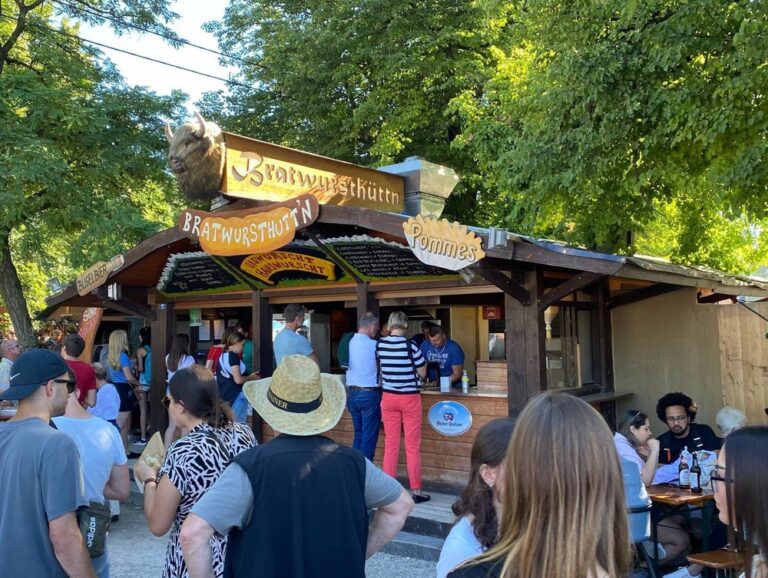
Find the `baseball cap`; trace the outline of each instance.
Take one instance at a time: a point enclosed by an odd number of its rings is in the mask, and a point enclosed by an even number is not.
[[[46,349],[33,349],[22,354],[11,366],[9,387],[0,396],[1,400],[20,400],[25,398],[49,381],[58,377],[68,372],[68,366],[62,357]]]

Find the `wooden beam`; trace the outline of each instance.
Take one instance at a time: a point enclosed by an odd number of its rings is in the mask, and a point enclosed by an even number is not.
[[[362,283],[362,280],[356,272],[343,260],[320,241],[320,239],[313,233],[308,230],[304,232],[310,240],[311,239],[330,260],[338,266],[348,275],[358,283]]]
[[[507,260],[512,260],[527,263],[539,264],[579,271],[587,271],[609,275],[613,274],[624,266],[624,260],[603,259],[595,257],[581,256],[550,250],[528,242],[519,242],[514,245],[514,249],[510,247],[499,247],[487,250],[487,256]]]
[[[697,299],[698,303],[705,304],[712,303],[716,303],[727,300],[733,303],[737,303],[737,297],[732,295],[725,295],[717,292],[705,295],[701,295],[703,294],[700,290],[697,294]]]
[[[527,306],[531,304],[531,294],[504,274],[498,270],[485,267],[478,265],[469,267],[471,271],[475,272],[510,296],[519,301],[522,305]]]
[[[151,373],[151,383],[149,395],[150,407],[154,409],[150,413],[150,427],[153,432],[159,432],[163,434],[168,425],[167,412],[163,406],[162,399],[165,395],[166,387],[166,376],[165,357],[169,350],[176,331],[176,315],[174,303],[154,305],[155,318],[151,323],[152,368]]]
[[[540,311],[545,310],[549,306],[554,304],[564,297],[576,291],[591,285],[605,276],[601,273],[587,272],[583,272],[562,283],[543,295],[539,300],[538,306]]]
[[[604,279],[600,284],[596,296],[596,313],[598,360],[599,375],[603,392],[613,392],[615,387],[614,378],[612,343],[612,330],[611,315],[608,304],[610,296],[609,279]],[[611,427],[615,430],[616,426],[616,418],[615,401],[605,404],[601,404],[601,412]]]
[[[271,319],[270,308],[259,291],[254,291],[252,295],[251,310],[251,330],[250,337],[253,343],[252,352],[252,366],[254,370],[261,372],[262,366],[266,367],[267,363],[263,363],[262,357],[264,326],[268,327],[270,331],[270,341],[268,349],[271,357]],[[254,410],[252,413],[252,420],[251,427],[258,442],[263,443],[263,418]]]
[[[103,286],[98,289],[97,297],[101,302],[100,306],[106,309],[113,309],[129,315],[137,316],[152,321],[155,319],[155,314],[151,308],[124,298],[118,300],[114,300],[107,298],[105,289],[102,295]]]
[[[357,284],[357,299],[356,303],[357,311],[357,322],[363,314],[367,312],[370,312],[379,317],[379,302],[371,291],[367,282],[361,282]]]
[[[511,416],[520,411],[530,397],[546,389],[544,329],[544,320],[536,304],[541,282],[540,271],[532,271],[524,275],[524,289],[534,297],[532,304],[524,305],[508,293],[505,293],[505,318],[506,328],[505,345],[507,365],[508,399],[508,411]]]
[[[252,298],[252,338],[254,341],[254,370],[259,371],[263,377],[271,377],[273,369],[272,326],[272,308],[265,294],[261,291],[254,291]],[[258,356],[256,356],[258,350]]]
[[[608,302],[608,307],[612,309],[618,307],[638,302],[650,298],[674,291],[683,288],[679,286],[662,283],[658,283],[647,287],[612,297]]]

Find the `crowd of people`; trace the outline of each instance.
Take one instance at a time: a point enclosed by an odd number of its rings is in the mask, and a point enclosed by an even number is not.
[[[248,331],[240,325],[228,328],[204,367],[195,363],[186,334],[177,335],[165,360],[167,379],[164,403],[170,425],[163,437],[167,452],[161,464],[139,460],[133,474],[144,488],[144,511],[149,531],[159,537],[169,532],[164,577],[208,576],[321,577],[365,576],[365,561],[398,533],[416,503],[428,501],[421,478],[421,389],[434,362],[433,380],[461,375],[463,362],[440,326],[426,321],[417,337],[407,338],[408,318],[403,312],[392,312],[383,328],[377,316],[366,312],[348,342],[346,383],[320,371],[312,344],[297,331],[304,326],[306,311],[300,304],[286,307],[286,326],[275,338],[276,371],[264,379],[244,362]],[[670,480],[685,452],[709,452],[713,456],[711,479],[725,543],[739,550],[746,578],[768,578],[768,426],[747,427],[739,411],[726,407],[717,417],[724,439],[696,420],[697,406],[685,393],[673,392],[659,399],[655,414],[668,430],[654,439],[649,414],[635,409],[626,413],[615,433],[591,406],[571,394],[547,392],[532,398],[517,418],[494,419],[481,428],[474,438],[468,484],[453,507],[457,520],[442,548],[436,576],[526,578],[553,576],[568,578],[623,578],[630,567],[634,537],[627,505],[649,485]],[[109,576],[108,530],[113,520],[109,502],[128,498],[131,416],[151,384],[151,334],[144,329],[133,352],[125,330],[111,332],[102,362],[82,362],[85,343],[76,333],[64,335],[59,352],[48,346],[23,352],[12,339],[0,341],[0,400],[17,404],[16,416],[0,425],[0,541],[19,556],[4,558],[2,571],[14,576]],[[674,569],[691,549],[692,526],[672,513],[658,522],[655,556],[673,578],[699,575],[700,567]],[[346,406],[356,432],[350,449],[324,435],[337,424]],[[276,438],[261,446],[245,422],[250,407],[276,431]],[[404,435],[409,492],[396,480],[401,431]],[[382,469],[372,463],[382,425],[385,437]],[[146,406],[139,424],[138,443],[147,440]]]

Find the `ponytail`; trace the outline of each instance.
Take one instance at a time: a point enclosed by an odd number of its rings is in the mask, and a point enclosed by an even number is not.
[[[229,404],[219,397],[214,403],[210,413],[206,417],[206,421],[211,427],[218,428],[223,428],[230,425],[234,422],[234,414]]]

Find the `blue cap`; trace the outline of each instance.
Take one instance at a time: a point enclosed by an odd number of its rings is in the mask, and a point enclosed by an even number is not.
[[[51,380],[68,373],[68,366],[62,357],[46,349],[32,349],[19,356],[12,366],[10,372],[10,386],[0,396],[1,400],[20,400],[26,398]]]

